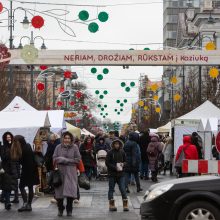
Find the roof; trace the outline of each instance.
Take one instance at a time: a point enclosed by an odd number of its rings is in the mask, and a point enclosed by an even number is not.
[[[220,119],[220,109],[211,102],[208,100],[193,110],[186,114],[182,116],[177,118],[178,119],[206,119],[215,117],[216,118]]]

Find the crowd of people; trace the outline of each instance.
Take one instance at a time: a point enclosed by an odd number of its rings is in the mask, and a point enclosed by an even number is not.
[[[43,144],[42,152],[35,152],[34,147],[27,143],[22,135],[13,136],[10,132],[6,132],[2,138],[3,142],[1,146],[0,154],[1,158],[0,169],[0,188],[2,191],[0,201],[4,203],[6,210],[11,210],[11,203],[19,203],[19,189],[23,200],[23,205],[17,210],[21,212],[33,210],[31,206],[34,193],[34,185],[40,184],[42,176],[39,179],[39,166],[45,167],[46,172],[46,176],[50,177],[55,170],[58,170],[61,180],[60,184],[56,186],[50,185],[41,190],[52,193],[58,208],[58,216],[62,216],[65,208],[68,216],[72,215],[73,202],[79,202],[80,196],[78,177],[82,172],[88,180],[97,179],[101,176],[105,175],[109,190],[108,189],[109,211],[117,211],[114,199],[115,185],[118,185],[122,198],[124,211],[129,211],[127,195],[130,191],[131,185],[136,185],[137,194],[143,190],[140,183],[140,179],[156,182],[158,173],[166,174],[167,170],[173,175],[174,148],[173,147],[172,138],[168,136],[160,136],[147,130],[139,133],[131,131],[126,135],[121,135],[116,131],[111,131],[107,134],[101,133],[94,137],[88,136],[83,136],[79,139],[74,137],[70,132],[64,132],[61,137],[55,134],[51,134],[48,141]],[[183,139],[183,145],[179,147],[175,160],[177,160],[183,149],[187,159],[195,159],[202,158],[203,156],[200,140],[194,133],[192,137],[186,136]],[[98,159],[99,152],[106,152],[104,162],[99,164]],[[66,197],[66,207],[64,207],[64,200]],[[14,199],[10,200],[13,191]],[[28,194],[24,188],[28,187]],[[40,154],[42,161],[38,159]]]

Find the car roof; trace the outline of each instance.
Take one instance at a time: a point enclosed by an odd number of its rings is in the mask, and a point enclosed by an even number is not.
[[[190,182],[198,182],[211,180],[215,180],[219,179],[220,181],[220,177],[211,175],[202,175],[204,176],[199,176],[189,177],[181,178],[170,180],[155,184],[150,187],[150,191],[151,190],[158,187],[169,184],[182,184]]]

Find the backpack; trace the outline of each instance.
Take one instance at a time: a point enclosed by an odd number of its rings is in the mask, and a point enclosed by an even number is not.
[[[157,157],[158,155],[158,144],[156,147],[155,145],[150,143],[148,146],[147,151],[148,156],[153,157]]]

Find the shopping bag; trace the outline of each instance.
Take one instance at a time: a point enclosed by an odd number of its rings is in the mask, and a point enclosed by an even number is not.
[[[79,187],[84,189],[89,190],[90,188],[90,182],[87,176],[83,173],[81,173],[78,178],[78,181]]]
[[[56,170],[52,171],[49,177],[48,181],[48,185],[53,187],[56,188],[62,185],[62,177],[60,172],[57,168]]]

